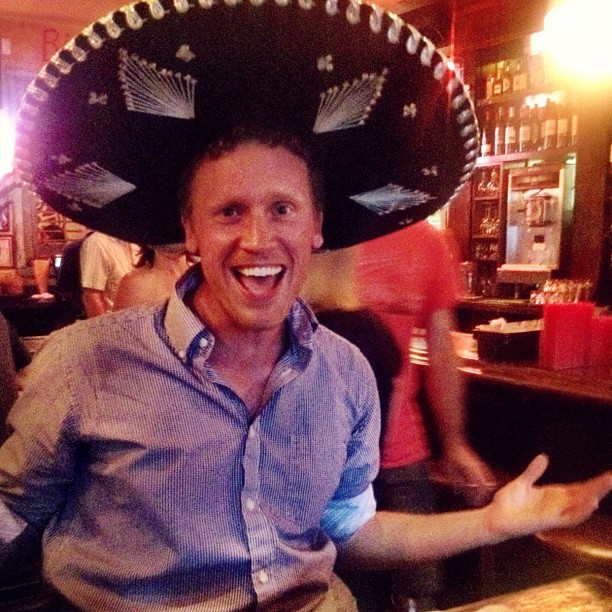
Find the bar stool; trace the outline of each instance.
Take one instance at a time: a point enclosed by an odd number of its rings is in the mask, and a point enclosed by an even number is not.
[[[612,516],[601,513],[596,513],[589,519],[581,524],[574,527],[559,529],[536,534],[536,541],[553,553],[556,559],[564,565],[575,565],[578,572],[586,570],[612,577]]]

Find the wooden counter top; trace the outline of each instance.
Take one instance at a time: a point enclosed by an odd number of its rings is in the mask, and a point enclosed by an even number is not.
[[[497,363],[468,359],[463,359],[460,368],[469,378],[542,392],[589,400],[612,407],[612,364],[607,366],[587,367],[576,369],[552,370],[539,367],[536,363],[528,362],[509,363],[501,362]]]
[[[468,382],[479,382],[488,383],[536,392],[558,395],[568,398],[587,400],[596,404],[612,407],[612,365],[587,367],[572,369],[554,370],[540,367],[535,361],[497,362],[480,360],[475,351],[461,351],[459,355],[461,371],[467,376]],[[413,364],[424,366],[428,363],[426,349],[410,348],[410,359]]]

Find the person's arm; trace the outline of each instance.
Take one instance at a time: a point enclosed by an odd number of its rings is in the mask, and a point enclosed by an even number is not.
[[[414,515],[396,512],[378,512],[344,544],[339,545],[339,559],[343,566],[374,569],[395,568],[417,561],[447,557],[476,547],[498,543],[509,539],[555,528],[575,525],[585,520],[596,510],[601,499],[612,490],[612,470],[582,483],[563,485],[534,486],[548,466],[548,459],[543,455],[538,455],[522,474],[498,491],[489,505],[479,509],[432,515]]]
[[[82,292],[84,308],[87,318],[98,316],[104,314],[108,311],[108,304],[105,298],[103,291],[83,287]]]
[[[426,385],[427,396],[434,419],[441,452],[438,464],[439,470],[443,478],[463,492],[467,502],[473,505],[481,505],[489,500],[495,485],[495,476],[486,464],[471,447],[467,438],[465,420],[465,396],[464,383],[450,333],[455,329],[455,320],[451,309],[437,309],[430,317],[427,324],[427,337],[429,366]]]

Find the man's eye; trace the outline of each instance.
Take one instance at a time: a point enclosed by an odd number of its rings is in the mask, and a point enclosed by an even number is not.
[[[289,204],[284,202],[278,202],[275,206],[276,213],[280,215],[286,215],[290,212],[291,208]]]
[[[231,205],[224,207],[221,212],[224,217],[228,217],[229,218],[238,216],[240,213],[240,207],[237,205]]]

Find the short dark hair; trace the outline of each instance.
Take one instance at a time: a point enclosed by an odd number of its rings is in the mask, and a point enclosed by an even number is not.
[[[241,145],[249,143],[258,143],[271,148],[282,147],[304,162],[307,169],[315,210],[322,213],[325,205],[323,177],[317,167],[309,150],[299,138],[289,132],[258,126],[238,126],[224,136],[219,138],[206,146],[195,156],[183,174],[179,184],[178,195],[181,217],[187,217],[191,212],[191,188],[195,174],[204,162],[208,161],[217,160],[224,155],[233,151]]]
[[[155,250],[153,247],[146,245],[139,245],[139,251],[137,260],[135,264],[135,268],[144,267],[150,267],[153,265],[156,255]]]

